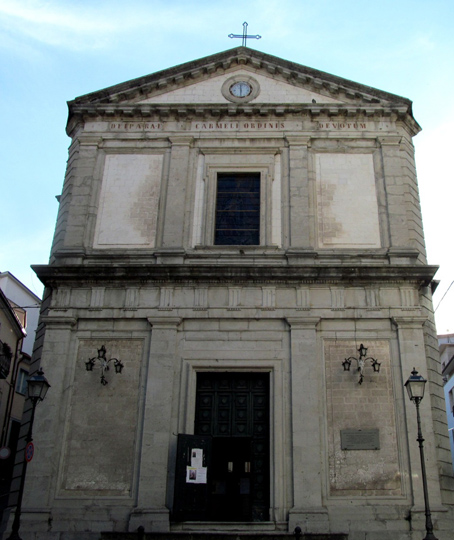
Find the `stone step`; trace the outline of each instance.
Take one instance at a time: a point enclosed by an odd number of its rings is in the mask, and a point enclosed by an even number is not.
[[[303,533],[298,535],[287,533],[275,533],[257,532],[253,533],[233,532],[228,533],[224,532],[217,533],[213,532],[181,532],[159,533],[149,533],[142,531],[135,532],[102,532],[99,540],[348,540],[348,534],[340,533],[327,534],[311,533]]]

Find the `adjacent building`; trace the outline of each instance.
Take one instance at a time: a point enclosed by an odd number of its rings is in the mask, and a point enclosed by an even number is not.
[[[21,373],[28,373],[30,356],[22,353],[22,345],[26,336],[24,325],[23,314],[20,310],[15,310],[0,287],[0,514],[7,505],[11,478],[21,423],[24,404],[24,386],[26,378]]]
[[[415,408],[405,395],[404,385],[414,367],[429,381],[421,408],[432,516],[438,540],[452,539],[454,483],[444,411],[443,384],[432,312],[431,283],[437,268],[426,262],[412,139],[420,131],[408,99],[243,47],[239,47],[86,95],[69,102],[67,133],[72,138],[50,263],[33,268],[46,286],[32,369],[40,363],[52,387],[35,416],[35,456],[28,469],[21,530],[28,538],[97,539],[100,531],[208,532],[216,531],[292,533],[299,526],[304,533],[345,533],[352,539],[417,540],[424,532],[424,509]]]
[[[16,327],[16,335],[7,336],[3,330],[4,343],[11,352],[11,356],[9,373],[0,382],[0,423],[1,427],[0,446],[6,446],[11,452],[11,457],[6,461],[0,461],[0,466],[3,466],[3,472],[8,471],[6,476],[10,475],[16,447],[23,411],[31,358],[40,311],[41,299],[30,290],[10,272],[6,271],[0,273],[0,288],[5,302],[3,309],[5,313],[11,312],[10,316],[12,323],[11,330]]]
[[[447,334],[443,335],[439,335],[438,338],[440,350],[442,377],[443,377],[446,408],[448,433],[450,444],[453,468],[454,470],[454,334]]]
[[[38,326],[39,314],[41,303],[41,299],[27,287],[9,271],[0,272],[0,288],[4,293],[20,318],[22,326],[26,329],[27,334],[22,344],[22,352],[30,356],[32,355],[37,326]]]

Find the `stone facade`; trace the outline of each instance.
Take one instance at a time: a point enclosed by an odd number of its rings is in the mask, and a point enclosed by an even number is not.
[[[442,410],[443,394],[432,314],[430,285],[436,269],[426,263],[412,140],[419,130],[409,100],[241,47],[75,99],[69,103],[68,134],[72,139],[50,264],[34,268],[47,288],[34,362],[40,362],[53,387],[37,413],[35,432],[37,454],[28,470],[22,529],[24,538],[43,539],[97,538],[97,531],[197,531],[225,530],[293,531],[296,526],[309,533],[348,533],[350,539],[417,540],[425,530],[415,408],[404,394],[403,384],[414,367],[430,381],[421,406],[430,499],[437,538],[452,539],[453,478]],[[257,519],[174,519],[174,496],[182,479],[176,478],[177,436],[198,431],[199,374],[240,374],[269,373],[269,427],[265,446],[269,460],[264,497],[270,510]],[[214,239],[219,174],[260,174],[259,242],[254,245],[216,245]],[[107,386],[100,385],[98,374],[86,371],[84,363],[102,347],[125,365],[122,373],[106,372]],[[356,371],[343,371],[342,360],[354,356],[361,342],[382,365],[376,374],[368,361],[361,385]],[[344,446],[340,438],[353,431],[360,442]],[[361,434],[369,429],[377,443],[370,448]],[[208,466],[208,490],[214,474]]]

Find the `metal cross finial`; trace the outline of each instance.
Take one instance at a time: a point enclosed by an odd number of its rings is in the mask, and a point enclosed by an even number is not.
[[[232,33],[227,36],[230,38],[242,38],[242,46],[247,46],[246,41],[247,43],[247,39],[261,39],[261,35],[247,35],[247,31],[248,23],[244,21],[243,26],[243,33],[242,35],[232,34]]]

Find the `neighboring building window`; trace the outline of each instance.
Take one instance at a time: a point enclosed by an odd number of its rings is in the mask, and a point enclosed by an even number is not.
[[[219,173],[217,180],[216,213],[214,245],[260,245],[260,173]]]
[[[25,395],[27,390],[28,371],[24,370],[25,369],[20,368],[17,380],[16,388],[16,392]]]
[[[0,341],[0,379],[7,379],[10,369],[12,357],[13,356],[12,351],[9,345]]]

